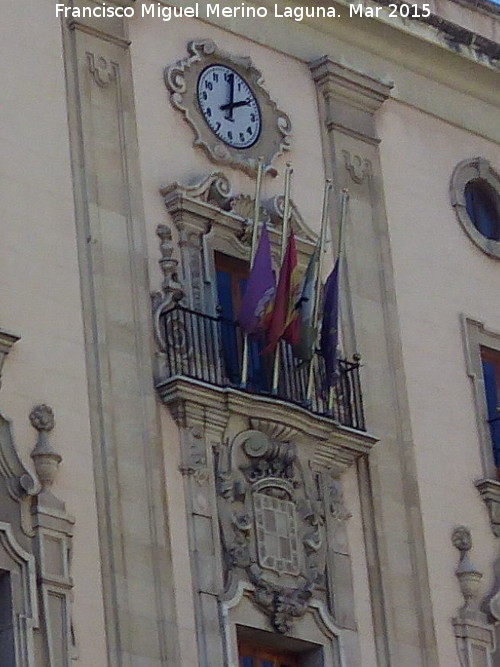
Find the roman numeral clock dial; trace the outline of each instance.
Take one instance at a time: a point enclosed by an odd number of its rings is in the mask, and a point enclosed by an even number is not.
[[[246,149],[251,147],[259,140],[262,125],[260,108],[256,98],[247,82],[234,70],[224,65],[212,65],[207,67],[200,73],[197,84],[197,98],[201,114],[211,130],[222,142],[235,149]]]

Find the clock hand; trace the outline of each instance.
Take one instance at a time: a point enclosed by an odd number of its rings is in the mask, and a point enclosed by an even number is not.
[[[221,107],[220,106],[221,110],[228,110],[228,112],[225,116],[225,119],[232,121],[233,117],[234,89],[234,74],[230,74],[228,77],[229,87],[229,100],[228,104]]]
[[[236,102],[230,103],[220,106],[220,110],[230,110],[231,112],[231,118],[225,115],[225,119],[232,120],[232,110],[239,107],[246,106],[250,104],[250,100],[248,98],[247,100],[243,100]]]

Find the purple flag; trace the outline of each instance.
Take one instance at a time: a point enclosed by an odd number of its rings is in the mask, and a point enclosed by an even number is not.
[[[327,280],[325,286],[323,304],[323,315],[321,327],[320,344],[320,351],[325,361],[326,377],[326,382],[328,387],[334,386],[337,378],[336,367],[337,357],[338,335],[339,295],[339,282],[338,278],[339,268],[339,262],[337,260],[332,271]]]
[[[267,328],[270,313],[275,292],[275,278],[273,273],[269,237],[265,222],[262,229],[257,250],[248,280],[244,296],[242,301],[238,319],[242,330],[247,334],[252,334]]]

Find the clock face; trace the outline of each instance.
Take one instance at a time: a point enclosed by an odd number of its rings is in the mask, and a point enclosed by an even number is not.
[[[223,65],[211,65],[204,69],[198,78],[197,91],[198,104],[205,120],[212,131],[221,141],[234,148],[245,149],[254,145],[259,138],[261,131],[261,113],[256,99],[251,89],[244,79],[235,70]]]

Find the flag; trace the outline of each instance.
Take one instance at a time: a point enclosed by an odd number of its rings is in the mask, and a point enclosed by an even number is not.
[[[300,333],[298,314],[296,306],[300,296],[300,282],[298,274],[297,255],[293,230],[289,236],[277,287],[275,300],[269,324],[268,335],[268,346],[262,351],[266,353],[274,350],[281,338],[293,345],[298,345]]]
[[[241,304],[238,320],[242,330],[247,334],[253,334],[266,327],[266,320],[269,316],[275,291],[275,279],[272,267],[270,244],[267,228],[264,222],[262,229],[257,250],[247,283],[245,292]]]
[[[316,340],[317,325],[313,322],[315,297],[318,274],[319,252],[319,247],[316,247],[310,259],[304,278],[301,295],[296,307],[298,312],[300,336],[299,337],[299,343],[295,345],[293,351],[295,356],[307,362],[312,358],[314,345]]]
[[[327,386],[331,387],[335,384],[337,377],[336,371],[338,336],[339,293],[339,261],[337,260],[332,271],[327,280],[325,286],[323,302],[323,314],[321,326],[320,345],[321,354],[325,360],[326,378]]]

